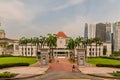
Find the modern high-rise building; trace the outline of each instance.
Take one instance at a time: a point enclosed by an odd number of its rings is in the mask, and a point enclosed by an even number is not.
[[[96,24],[90,24],[88,29],[89,29],[88,33],[89,31],[89,34],[88,38],[95,38],[96,28]]]
[[[96,25],[96,37],[99,38],[104,42],[111,42],[111,23],[99,23],[97,24]]]
[[[96,37],[100,39],[101,41],[106,42],[106,24],[102,23],[98,23],[97,25],[96,23]]]
[[[111,29],[112,27],[111,23],[106,23],[106,42],[111,42]]]
[[[114,51],[120,51],[120,22],[116,22],[113,27],[113,32],[114,44]]]
[[[88,39],[88,25],[89,24],[85,23],[84,35],[84,38],[85,40]]]

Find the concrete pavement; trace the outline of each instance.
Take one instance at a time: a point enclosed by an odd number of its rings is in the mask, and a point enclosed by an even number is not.
[[[106,77],[111,78],[116,78],[108,73],[110,73],[118,71],[120,71],[120,69],[116,68],[112,68],[104,67],[82,67],[78,69],[82,72],[82,73],[92,75],[93,76],[104,77],[108,78]]]

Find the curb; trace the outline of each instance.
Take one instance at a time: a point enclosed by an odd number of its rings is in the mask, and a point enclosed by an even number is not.
[[[108,76],[97,75],[91,74],[87,74],[87,75],[96,77],[105,78],[116,79],[120,79],[119,77],[115,77],[113,76],[114,77],[110,76],[112,77]]]

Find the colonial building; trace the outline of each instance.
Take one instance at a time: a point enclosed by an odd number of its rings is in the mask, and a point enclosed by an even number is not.
[[[111,54],[111,43],[107,42],[109,43],[102,43],[101,45],[97,45],[97,48],[96,45],[97,44],[93,43],[92,42],[91,46],[87,46],[87,57],[93,57],[106,56],[110,56]],[[105,48],[106,50],[105,54],[103,50]]]
[[[64,57],[69,58],[71,53],[73,52],[67,48],[67,43],[70,38],[71,37],[69,37],[63,32],[59,32],[56,34],[57,40],[57,46],[53,51],[54,55],[53,53],[54,57]],[[95,44],[94,42],[91,46],[87,46],[87,55],[86,53],[87,57],[92,57],[105,56],[109,56],[111,53],[111,43],[104,43],[101,45],[97,45],[97,49],[96,48]],[[39,54],[36,54],[37,47],[34,45],[30,43],[29,43],[26,45],[18,45],[20,44],[16,41],[14,44],[15,48],[14,49],[14,54],[26,56],[36,56]],[[106,54],[103,54],[103,50],[104,46],[107,50]],[[77,57],[77,51],[76,50],[79,48],[76,48],[75,51],[75,56]],[[45,48],[50,49],[46,46],[43,47]],[[83,48],[82,45],[81,48]],[[41,51],[39,50],[38,50],[39,52]],[[95,51],[97,50],[97,52]]]
[[[0,55],[3,54],[12,54],[13,52],[13,44],[14,40],[7,38],[6,39],[6,35],[5,31],[1,25],[0,23]]]

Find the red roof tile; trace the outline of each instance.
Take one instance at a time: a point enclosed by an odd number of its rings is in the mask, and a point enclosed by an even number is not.
[[[57,37],[60,37],[67,38],[66,34],[63,32],[58,32],[57,35]]]

